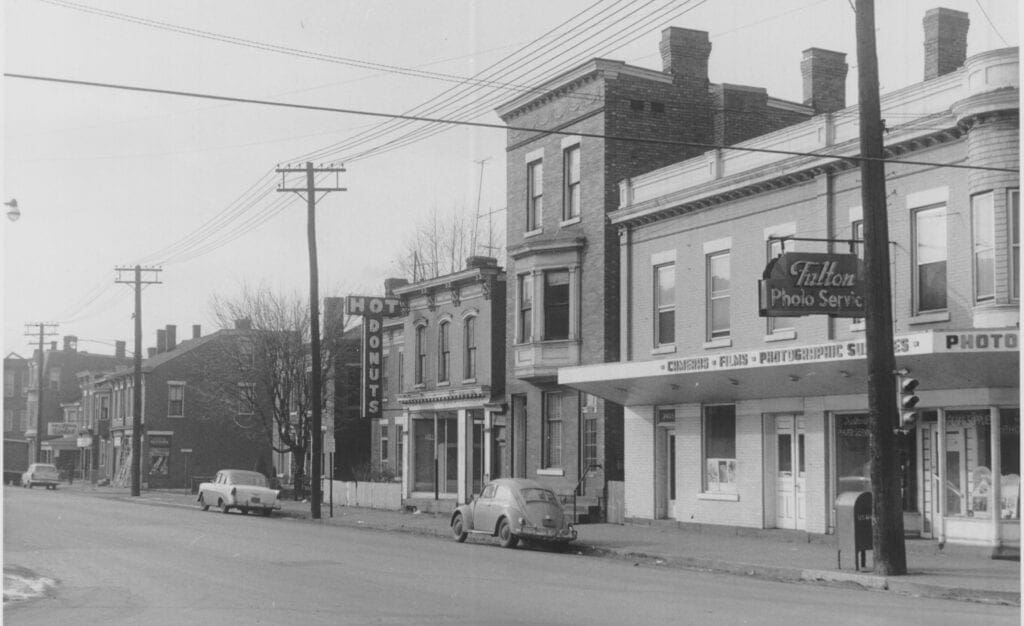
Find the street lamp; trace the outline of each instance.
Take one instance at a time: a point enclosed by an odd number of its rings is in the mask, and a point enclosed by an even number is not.
[[[4,202],[4,205],[10,207],[6,213],[7,217],[13,222],[19,219],[21,214],[18,205],[17,200],[12,198],[9,202]]]

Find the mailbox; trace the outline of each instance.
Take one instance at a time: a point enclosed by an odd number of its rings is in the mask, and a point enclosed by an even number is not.
[[[841,570],[843,557],[852,557],[855,570],[866,567],[866,551],[873,549],[872,528],[872,494],[868,491],[850,491],[841,493],[837,499],[836,505],[837,565]]]

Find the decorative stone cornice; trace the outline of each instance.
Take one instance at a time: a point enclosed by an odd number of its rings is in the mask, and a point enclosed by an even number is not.
[[[404,406],[424,406],[468,400],[490,400],[491,392],[490,386],[476,386],[474,387],[458,388],[415,391],[397,395],[397,401]]]

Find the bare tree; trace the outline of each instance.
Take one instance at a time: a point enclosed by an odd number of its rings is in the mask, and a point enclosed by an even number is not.
[[[313,402],[320,402],[325,411],[329,405],[329,385],[322,385],[321,398],[313,398],[311,389],[310,320],[308,301],[297,295],[283,295],[262,287],[243,286],[239,294],[233,297],[215,295],[211,300],[211,309],[221,327],[241,326],[238,345],[230,352],[238,367],[248,372],[247,381],[236,390],[238,401],[248,405],[247,424],[239,425],[255,429],[278,453],[291,453],[297,499],[304,494],[306,481],[306,457],[311,448]],[[321,331],[323,347],[321,367],[325,381],[332,373],[332,338],[340,336],[345,318],[324,318]]]
[[[444,213],[435,207],[414,224],[412,231],[409,235],[397,264],[403,274],[415,281],[441,276],[465,269],[465,261],[468,257],[478,255],[495,257],[501,259],[504,253],[504,233],[502,216],[489,214],[476,216],[473,211],[452,209]],[[477,249],[472,249],[475,240]]]

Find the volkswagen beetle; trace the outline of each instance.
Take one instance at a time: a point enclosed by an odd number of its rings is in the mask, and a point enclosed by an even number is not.
[[[577,533],[572,524],[566,522],[564,511],[555,494],[548,488],[535,480],[511,479],[498,479],[486,484],[480,495],[471,502],[457,507],[450,518],[450,525],[454,540],[464,542],[470,533],[497,536],[502,547],[514,548],[520,540],[529,543],[544,543],[557,546],[566,544],[576,539]]]

